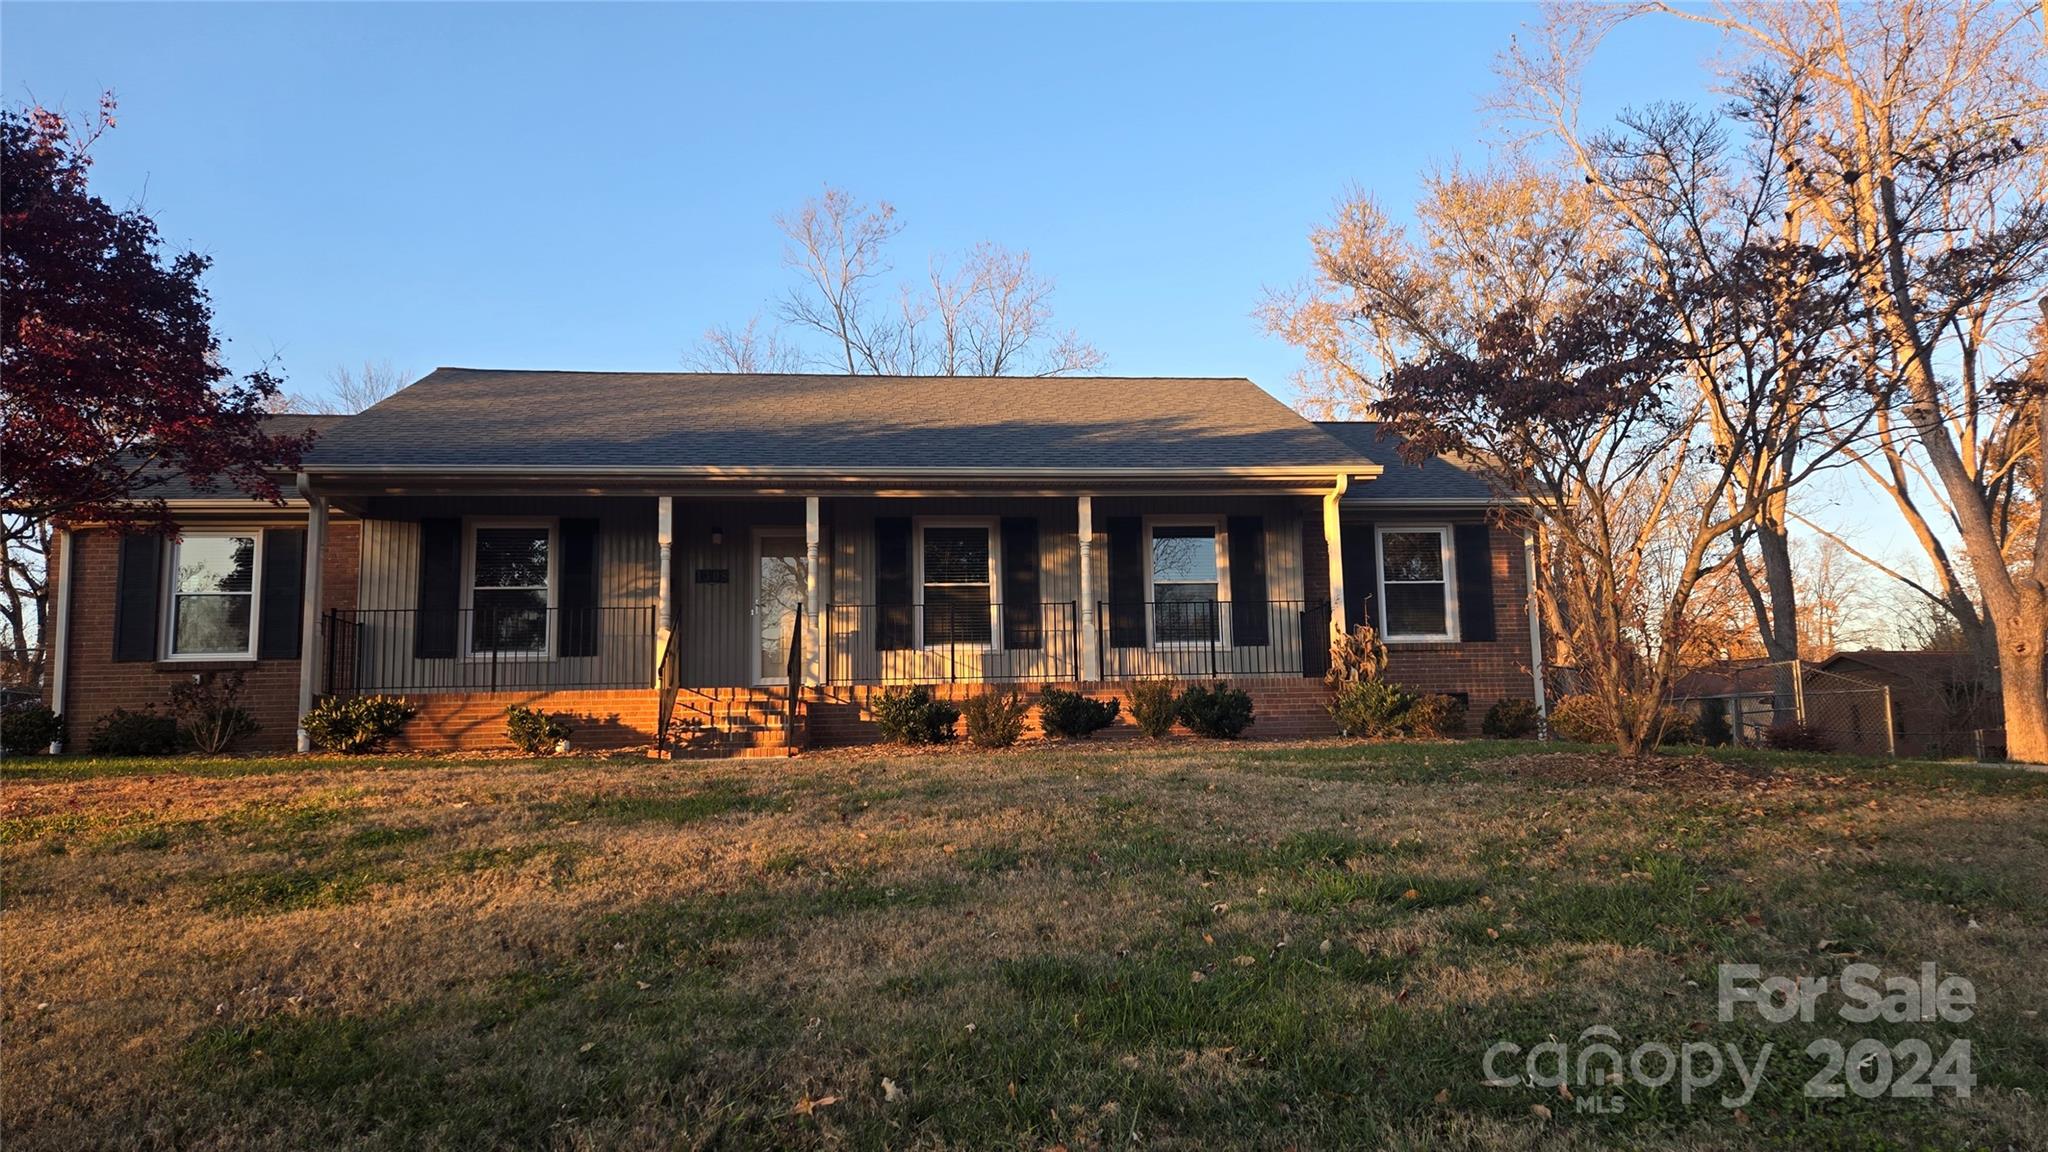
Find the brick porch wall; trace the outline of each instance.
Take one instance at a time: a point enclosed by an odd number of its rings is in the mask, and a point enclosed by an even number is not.
[[[516,704],[563,717],[572,727],[571,744],[577,750],[602,750],[653,744],[656,738],[658,695],[652,688],[643,689],[536,692],[450,693],[407,697],[420,710],[393,747],[417,752],[512,750],[505,732],[505,709]]]
[[[1254,698],[1254,723],[1244,733],[1246,739],[1295,739],[1335,735],[1336,728],[1327,711],[1328,693],[1319,680],[1290,677],[1243,679],[1234,683]],[[872,686],[841,687],[813,689],[807,705],[807,733],[810,746],[821,747],[875,743],[880,737],[869,710],[871,700],[886,689]],[[1118,699],[1122,706],[1115,724],[1095,735],[1096,739],[1134,737],[1141,735],[1129,714],[1128,683],[1060,684],[1059,687],[1099,699]],[[981,693],[985,687],[972,684],[930,685],[936,696],[956,702]],[[1025,740],[1043,739],[1035,705],[1025,720]],[[1035,700],[1043,685],[1014,685],[1027,700]],[[958,730],[964,735],[964,721]]]
[[[241,703],[261,727],[243,746],[247,751],[291,751],[295,746],[299,676],[299,660],[232,660],[216,662],[117,662],[113,660],[115,603],[120,535],[111,529],[77,529],[72,536],[75,552],[68,651],[65,747],[83,753],[88,734],[99,717],[117,708],[167,707],[171,687],[207,670],[241,670],[246,677]],[[350,521],[331,521],[323,569],[322,610],[354,606],[357,594],[359,525]],[[61,537],[53,541],[53,566],[61,543]]]

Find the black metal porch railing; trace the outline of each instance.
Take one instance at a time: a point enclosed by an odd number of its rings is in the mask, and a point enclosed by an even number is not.
[[[1170,600],[1166,601],[1108,601],[1097,604],[1096,635],[1105,680],[1153,678],[1227,678],[1251,676],[1321,676],[1327,668],[1331,611],[1328,602],[1285,600],[1221,602],[1213,600]]]
[[[655,609],[650,606],[582,609],[362,609],[329,611],[321,620],[323,693],[332,695],[625,688],[653,686]]]
[[[823,611],[824,679],[831,684],[871,684],[891,682],[1035,682],[1074,681],[1080,679],[1082,638],[1076,601],[1029,604],[916,605],[832,604]]]

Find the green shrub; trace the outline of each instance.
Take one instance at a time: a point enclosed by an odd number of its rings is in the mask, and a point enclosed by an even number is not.
[[[304,726],[312,743],[321,749],[354,754],[372,751],[400,733],[417,712],[418,708],[401,698],[379,695],[322,698],[306,716]]]
[[[1764,732],[1764,743],[1769,748],[1782,751],[1819,752],[1831,752],[1836,748],[1833,740],[1821,731],[1795,720],[1769,726]]]
[[[1327,707],[1343,735],[1369,739],[1387,738],[1407,734],[1406,720],[1417,699],[1400,686],[1382,680],[1355,680],[1342,683]]]
[[[516,748],[529,755],[545,755],[553,752],[572,735],[573,728],[560,717],[515,704],[506,709],[506,736]]]
[[[1563,697],[1551,710],[1549,719],[1552,733],[1565,740],[1584,743],[1617,743],[1617,735],[1598,700],[1589,694]],[[1651,735],[1654,744],[1682,744],[1696,742],[1695,727],[1692,717],[1669,705],[1659,708],[1657,725]]]
[[[176,751],[179,738],[177,723],[173,717],[158,713],[152,706],[137,710],[117,708],[101,716],[95,723],[89,735],[87,745],[91,754],[114,756],[166,755]]]
[[[1144,680],[1133,683],[1128,690],[1131,717],[1140,730],[1148,737],[1158,739],[1165,737],[1178,719],[1180,686],[1172,680]]]
[[[1697,729],[1700,742],[1708,746],[1719,747],[1731,743],[1733,736],[1727,700],[1718,698],[1710,698],[1702,702]]]
[[[1006,748],[1016,743],[1022,736],[1030,705],[1018,692],[991,689],[966,700],[962,707],[967,740],[976,747],[987,749]]]
[[[197,673],[191,680],[174,685],[170,693],[172,713],[176,719],[178,733],[186,748],[205,754],[218,755],[230,751],[234,745],[259,730],[259,726],[247,710],[237,704],[245,683],[241,671],[217,672]]]
[[[954,726],[961,713],[946,701],[936,700],[928,686],[907,687],[890,687],[872,702],[871,711],[884,738],[890,742],[913,745],[940,744],[954,739]]]
[[[1097,700],[1047,685],[1042,691],[1039,702],[1041,727],[1047,735],[1071,738],[1085,738],[1114,722],[1120,710],[1120,702],[1113,698],[1106,701]]]
[[[1481,734],[1492,739],[1526,739],[1538,735],[1541,725],[1541,714],[1532,700],[1519,698],[1505,698],[1495,701],[1481,721]]]
[[[0,752],[9,755],[23,755],[43,752],[60,737],[62,730],[61,718],[46,705],[38,701],[26,701],[0,710]]]
[[[1221,683],[1211,686],[1191,686],[1180,695],[1177,706],[1178,718],[1195,734],[1209,738],[1234,739],[1254,722],[1254,706],[1249,694]]]
[[[1430,694],[1419,697],[1409,710],[1403,721],[1410,735],[1431,738],[1452,738],[1464,735],[1468,707],[1464,699],[1444,694]]]

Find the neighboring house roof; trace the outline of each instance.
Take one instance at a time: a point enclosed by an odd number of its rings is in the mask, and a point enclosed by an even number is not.
[[[575,471],[720,472],[841,470],[857,473],[1000,471],[1372,472],[1371,463],[1244,378],[950,377],[506,371],[443,367],[326,434],[307,459],[319,471]]]
[[[1818,665],[1823,670],[1853,675],[1875,673],[1891,676],[1908,683],[1935,684],[1973,680],[1981,677],[1982,670],[1974,654],[1959,652],[1886,650],[1859,650],[1839,653]]]
[[[1383,474],[1369,482],[1353,485],[1347,492],[1344,502],[1366,504],[1412,502],[1444,503],[1455,502],[1482,504],[1499,501],[1491,486],[1481,477],[1442,457],[1431,457],[1419,465],[1409,463],[1401,455],[1402,438],[1377,421],[1319,421],[1316,426],[1384,469]]]
[[[1725,696],[1771,695],[1775,690],[1775,671],[1773,663],[1766,657],[1746,659],[1725,660],[1686,672],[1673,681],[1670,692],[1673,697],[1682,699]]]
[[[183,473],[175,473],[137,493],[142,498],[172,500],[232,500],[249,498],[245,493],[223,478],[217,478],[210,485],[203,487],[196,485]],[[292,413],[282,413],[263,417],[263,432],[268,436],[312,431],[322,438],[351,417],[340,415],[316,415]],[[297,495],[288,478],[281,485],[287,498]]]

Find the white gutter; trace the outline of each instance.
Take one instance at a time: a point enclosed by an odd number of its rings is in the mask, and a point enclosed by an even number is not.
[[[1547,741],[1550,737],[1549,730],[1542,626],[1537,587],[1538,568],[1534,532],[1534,528],[1524,528],[1524,542],[1528,605],[1528,619],[1531,649],[1534,700],[1542,722],[1542,735]]]
[[[57,716],[63,717],[67,702],[68,649],[70,627],[73,551],[76,539],[71,529],[67,527],[59,531],[57,567],[51,578],[56,580],[57,594],[55,616],[51,624],[53,639],[50,662],[51,694],[51,709]],[[63,751],[63,736],[61,728],[47,749],[52,755]]]

